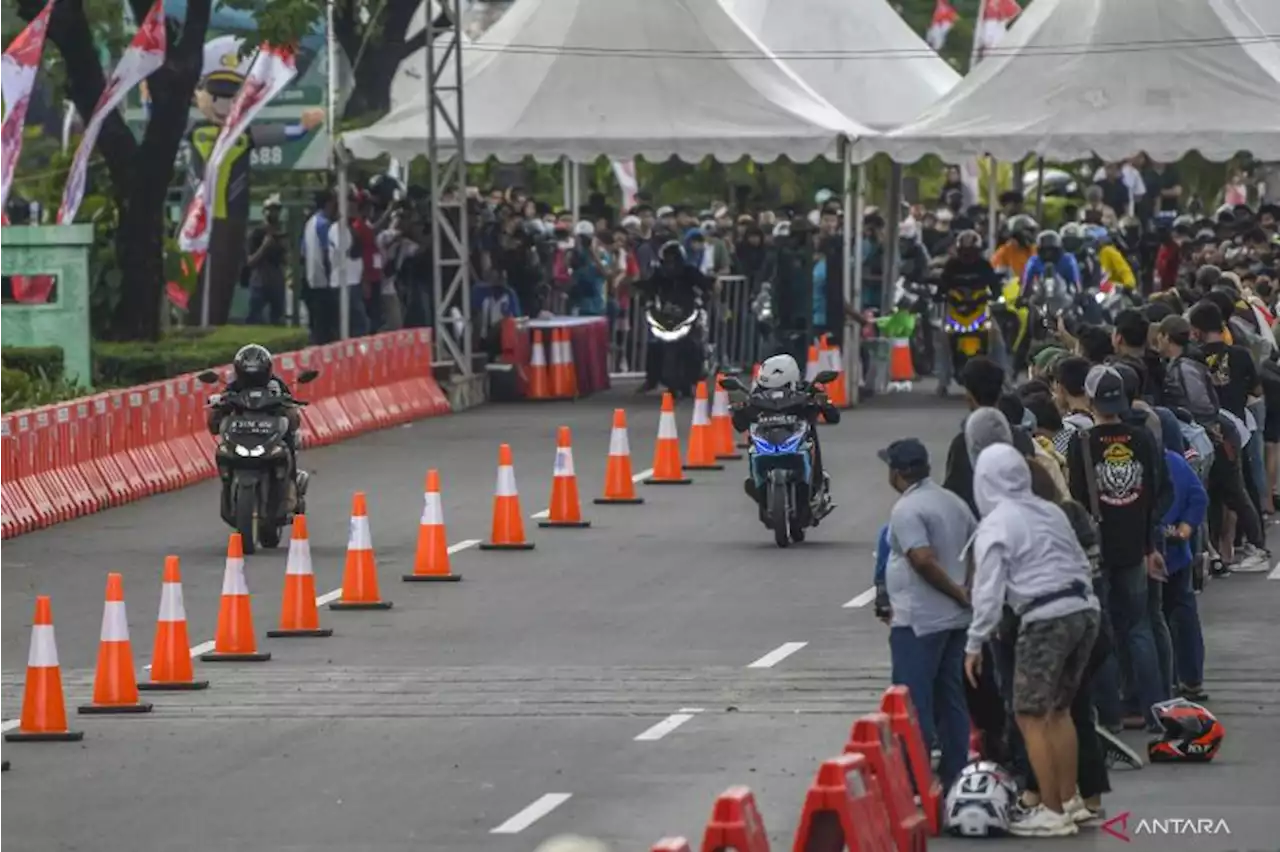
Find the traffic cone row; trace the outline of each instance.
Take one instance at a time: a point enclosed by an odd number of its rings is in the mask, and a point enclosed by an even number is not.
[[[533,329],[526,398],[533,400],[550,400],[572,398],[578,396],[578,387],[570,335],[568,329],[551,329],[548,358],[546,337],[541,329]]]
[[[92,702],[79,708],[84,714],[149,712],[153,706],[139,699],[139,690],[196,690],[208,687],[208,681],[194,679],[178,557],[169,555],[165,561],[150,681],[136,682],[120,573],[109,573]],[[39,596],[36,603],[22,713],[18,728],[5,734],[7,741],[75,741],[84,735],[68,728],[49,597]],[[258,650],[253,624],[250,592],[245,579],[243,545],[239,532],[229,536],[214,649],[200,657],[204,662],[258,662],[270,660],[271,653]],[[278,628],[266,632],[269,637],[327,637],[333,630],[320,627],[306,518],[299,514],[293,521]],[[329,604],[332,610],[392,608],[380,595],[365,493],[354,493],[341,598]],[[713,409],[705,382],[699,383],[690,438],[690,468],[722,469],[715,459],[734,457],[727,395],[718,375]],[[406,581],[462,579],[450,569],[438,471],[427,473],[413,573],[403,576]],[[480,547],[487,550],[529,550],[535,546],[526,540],[510,445],[502,444],[500,449],[491,538]],[[550,506],[544,527],[589,527],[582,516],[569,427],[559,427]],[[594,501],[602,505],[644,503],[635,493],[625,410],[614,411],[603,496]],[[658,484],[686,484],[672,397],[668,392],[663,396],[653,473],[647,482]],[[566,359],[553,354],[553,363]]]

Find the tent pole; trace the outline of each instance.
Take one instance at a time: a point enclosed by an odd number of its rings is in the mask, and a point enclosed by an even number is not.
[[[855,311],[862,313],[864,268],[862,260],[865,244],[863,221],[865,216],[866,194],[866,163],[858,163],[856,193],[853,208],[853,222],[846,222],[846,230],[853,229],[853,249],[851,263],[853,268],[852,281],[852,298],[851,303]],[[848,348],[846,373],[857,378],[849,394],[850,402],[856,406],[860,400],[860,392],[865,378],[863,374],[861,358],[861,326],[855,332],[853,345]]]
[[[1037,157],[1037,181],[1036,204],[1036,221],[1044,228],[1044,157]]]
[[[999,185],[998,170],[998,162],[994,156],[989,156],[988,197],[987,203],[988,211],[987,246],[989,253],[994,252],[998,233],[997,210]]]
[[[881,292],[882,302],[881,308],[883,316],[887,316],[894,311],[895,287],[899,265],[899,249],[898,245],[901,219],[903,170],[900,164],[891,162],[890,182],[885,216],[886,232],[884,239],[884,266],[882,276],[883,283]]]
[[[572,198],[572,166],[568,157],[561,157],[562,175],[562,201],[563,209],[567,211],[572,211],[573,207]]]
[[[337,242],[335,254],[335,261],[332,265],[331,274],[336,281],[339,297],[339,338],[346,341],[350,336],[351,307],[350,300],[353,296],[351,285],[360,283],[346,281],[347,257],[349,245],[348,239],[353,236],[350,229],[349,188],[345,159],[335,150],[334,161],[337,172],[338,215]]]
[[[852,141],[846,139],[843,146],[842,255],[843,261],[842,278],[845,307],[856,309],[860,298],[858,284],[855,280],[854,245],[855,191],[853,186]],[[840,342],[844,362],[842,366],[845,377],[846,397],[854,407],[858,404],[860,381],[860,329],[846,318],[842,318],[844,333]]]

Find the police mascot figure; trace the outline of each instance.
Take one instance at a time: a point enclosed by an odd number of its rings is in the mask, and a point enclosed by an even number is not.
[[[252,126],[235,140],[206,191],[212,211],[208,256],[188,317],[191,324],[200,324],[205,287],[209,288],[209,324],[216,325],[227,324],[235,289],[245,267],[251,181],[252,149],[280,145],[302,137],[325,122],[324,109],[314,108],[302,111],[299,123]],[[215,38],[205,44],[201,79],[195,91],[194,104],[202,118],[193,124],[189,134],[188,192],[193,193],[206,176],[206,166],[220,132],[227,119],[234,99],[248,73],[251,57],[242,55],[243,39],[229,35]]]

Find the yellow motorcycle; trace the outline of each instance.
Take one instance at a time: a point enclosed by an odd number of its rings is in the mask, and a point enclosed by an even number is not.
[[[986,287],[975,289],[948,289],[945,299],[944,326],[951,356],[952,374],[957,376],[967,360],[974,357],[989,355],[992,350],[992,327],[990,309],[990,294]]]

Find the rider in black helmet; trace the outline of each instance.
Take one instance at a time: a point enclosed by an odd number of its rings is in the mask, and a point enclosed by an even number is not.
[[[639,282],[635,286],[650,298],[655,298],[665,303],[678,305],[689,311],[695,310],[700,300],[704,299],[712,292],[713,282],[698,269],[687,262],[684,247],[676,240],[670,240],[659,248],[657,266],[648,280]],[[691,358],[700,357],[691,344],[696,343],[690,337],[675,344],[667,344],[651,338],[646,351],[645,380],[638,392],[644,393],[656,388],[661,380],[665,345],[689,345]]]

